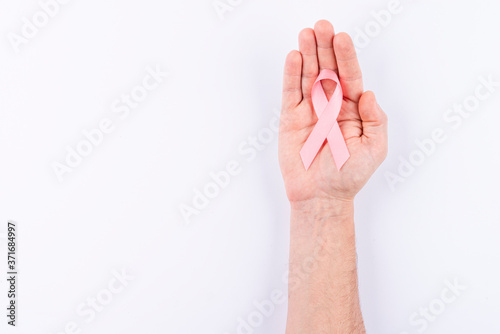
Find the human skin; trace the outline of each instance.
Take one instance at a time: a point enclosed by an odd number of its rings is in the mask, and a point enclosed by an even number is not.
[[[289,302],[286,334],[347,333],[365,333],[358,295],[353,204],[354,198],[385,158],[387,153],[387,117],[376,101],[374,93],[369,91],[364,92],[361,72],[351,38],[345,33],[335,34],[330,22],[322,20],[316,23],[315,27],[302,30],[299,35],[299,51],[291,51],[286,58],[284,73],[282,106],[279,136],[279,161],[291,210],[290,249]],[[332,69],[338,74],[344,95],[341,111],[337,120],[351,155],[340,171],[336,167],[328,143],[324,144],[309,169],[305,170],[299,153],[317,121],[311,99],[312,86],[321,69]],[[332,95],[336,84],[332,81],[321,81],[328,98]]]

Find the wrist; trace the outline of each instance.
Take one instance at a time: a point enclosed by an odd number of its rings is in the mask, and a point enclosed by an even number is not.
[[[353,201],[316,199],[309,201],[294,202],[291,207],[290,244],[291,242],[290,254],[291,260],[298,260],[310,256],[319,249],[335,254],[341,253],[355,255],[355,238]],[[351,256],[336,259],[336,261],[345,262],[345,259],[350,264]]]
[[[301,262],[300,259],[309,257],[320,249],[324,252],[331,254],[344,254],[345,256],[333,259],[337,264],[344,263],[338,266],[339,270],[347,269],[348,270],[355,268],[355,261],[351,261],[355,252],[354,208],[352,200],[322,199],[315,199],[310,201],[304,201],[291,203],[290,250],[290,257],[293,262],[297,261]],[[343,268],[345,263],[348,268]]]
[[[314,198],[312,199],[290,202],[292,216],[298,216],[304,218],[309,218],[306,220],[322,221],[327,220],[347,218],[353,217],[354,210],[353,199],[329,198],[331,199],[321,198]]]

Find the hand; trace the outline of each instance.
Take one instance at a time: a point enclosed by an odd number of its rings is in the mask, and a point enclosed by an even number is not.
[[[362,76],[352,40],[346,33],[334,34],[333,26],[327,21],[322,20],[316,23],[315,28],[302,30],[299,35],[299,51],[292,51],[287,55],[284,73],[283,94],[279,136],[279,160],[288,198],[292,206],[318,200],[327,203],[334,201],[351,201],[386,157],[387,151],[387,117],[377,103],[373,92],[363,92]],[[339,172],[336,167],[327,142],[323,146],[307,172],[304,167],[299,153],[317,121],[311,98],[311,89],[321,69],[333,69],[339,76],[344,95],[341,111],[337,120],[350,152],[350,157]],[[332,95],[336,85],[333,81],[327,80],[321,82],[328,98]]]

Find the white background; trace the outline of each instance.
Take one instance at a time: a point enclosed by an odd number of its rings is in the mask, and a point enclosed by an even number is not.
[[[1,278],[1,333],[64,333],[65,326],[74,322],[82,333],[238,333],[239,317],[245,321],[256,309],[255,302],[269,299],[273,290],[286,291],[283,275],[287,272],[289,220],[288,206],[277,160],[277,135],[251,161],[237,149],[267,127],[280,107],[281,76],[285,54],[297,46],[297,33],[322,18],[332,21],[337,31],[346,31],[356,38],[367,26],[376,29],[373,11],[387,10],[390,1],[255,0],[238,3],[220,18],[210,0],[184,1],[70,1],[16,53],[8,39],[9,33],[21,34],[23,16],[29,19],[41,9],[38,1],[0,1],[0,233],[5,234],[7,219],[19,222],[19,303],[18,328],[6,326],[6,280]],[[400,1],[400,10],[360,48],[359,56],[366,89],[374,90],[390,121],[390,147],[387,159],[356,199],[356,223],[360,297],[368,333],[418,333],[423,326],[410,323],[409,316],[439,299],[448,279],[467,287],[432,321],[427,321],[426,333],[499,333],[500,232],[498,134],[500,102],[500,86],[457,126],[443,118],[448,109],[472,96],[482,77],[500,81],[499,8],[497,0]],[[116,129],[59,183],[52,166],[55,161],[63,163],[69,146],[74,147],[83,139],[82,130],[94,129],[102,118],[112,119]],[[196,190],[210,182],[210,172],[222,171],[231,160],[240,162],[241,172],[187,224],[180,212],[180,204],[191,205]],[[147,66],[168,71],[167,78],[124,120],[111,110],[113,102],[142,83]],[[442,128],[447,138],[410,175],[392,189],[386,179],[387,172],[398,173],[399,161],[419,154],[415,141],[429,138],[435,128]],[[89,322],[76,311],[80,304],[106,290],[115,270],[125,269],[134,278]],[[275,305],[275,311],[247,333],[285,333],[286,303]],[[0,239],[1,259],[5,263],[6,241]]]

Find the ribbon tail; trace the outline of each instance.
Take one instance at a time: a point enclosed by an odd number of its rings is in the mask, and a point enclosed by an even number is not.
[[[350,155],[346,143],[339,126],[336,121],[327,137],[328,143],[336,166],[339,171],[348,159],[349,159]]]
[[[309,140],[310,136],[302,148],[300,152],[300,155],[303,163],[306,170],[307,171],[314,160],[322,145],[323,145],[324,139],[323,141],[313,140]]]
[[[325,110],[321,116],[307,139],[300,152],[300,155],[304,164],[305,169],[308,170],[308,169],[324,143],[332,129],[336,123],[336,113],[331,110]]]

